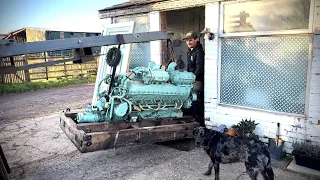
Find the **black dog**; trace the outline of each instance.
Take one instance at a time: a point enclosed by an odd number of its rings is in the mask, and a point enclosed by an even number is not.
[[[274,180],[274,174],[272,169],[271,164],[270,154],[267,148],[262,141],[256,139],[252,139],[245,137],[237,136],[239,137],[233,137],[223,133],[213,130],[202,127],[198,127],[194,131],[195,142],[198,147],[202,146],[207,153],[211,159],[208,169],[205,175],[210,175],[214,166],[215,174],[215,180],[219,180],[219,164],[222,163],[224,164],[242,161],[244,162],[246,167],[246,171],[249,175],[252,180],[256,180],[259,172],[260,172],[264,180]]]

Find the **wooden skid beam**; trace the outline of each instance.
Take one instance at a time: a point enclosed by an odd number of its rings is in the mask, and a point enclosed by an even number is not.
[[[193,121],[186,121],[180,124],[169,124],[177,121],[173,121],[163,120],[159,126],[151,126],[139,127],[139,124],[127,123],[134,128],[128,129],[117,129],[114,127],[122,128],[126,126],[113,124],[115,125],[109,127],[109,130],[105,131],[94,132],[86,133],[82,125],[78,130],[77,125],[70,117],[66,117],[63,113],[60,118],[60,126],[65,133],[68,137],[75,145],[79,151],[83,153],[96,151],[109,149],[119,147],[133,145],[139,143],[143,144],[161,142],[180,139],[192,138],[194,128],[198,126],[198,123]],[[97,126],[98,127],[100,125],[96,124],[88,127]],[[142,125],[146,125],[151,122],[145,121],[146,123]],[[104,129],[108,129],[105,125]],[[163,124],[168,124],[169,125],[160,125]],[[97,128],[94,130],[99,130]]]
[[[132,127],[132,126],[143,127],[156,126],[165,125],[178,124],[187,123],[192,121],[192,117],[184,117],[186,118],[169,119],[165,119],[161,121],[147,120],[131,123],[116,123],[114,124],[106,122],[96,123],[85,123],[77,124],[77,128],[78,130],[82,130],[87,133],[94,132],[109,131],[123,129],[128,129]]]
[[[84,133],[85,135],[84,131],[81,131],[77,130],[76,125],[73,121],[72,119],[68,118],[63,115],[61,115],[60,118],[60,126],[64,132],[67,136],[77,148],[80,152],[81,146],[81,144],[79,142],[83,141]]]

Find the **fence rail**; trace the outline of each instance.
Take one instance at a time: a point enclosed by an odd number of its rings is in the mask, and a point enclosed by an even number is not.
[[[73,77],[87,75],[92,75],[96,74],[97,69],[98,65],[99,57],[96,57],[94,61],[87,62],[80,64],[73,64],[73,62],[68,62],[55,65],[19,71],[13,74],[8,74],[0,75],[0,83],[4,84],[5,83],[19,83],[36,81],[43,80],[50,80],[62,78]],[[38,63],[58,60],[72,58],[71,56],[49,56],[46,54],[42,54],[36,53],[38,54],[31,54],[20,56],[15,56],[13,60],[8,58],[0,58],[0,66],[3,67],[14,65],[17,66],[22,66],[30,64],[34,64]]]

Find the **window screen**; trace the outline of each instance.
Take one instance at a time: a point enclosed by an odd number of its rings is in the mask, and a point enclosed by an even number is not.
[[[307,80],[308,58],[309,52],[310,36],[292,36],[257,37],[235,38],[222,38],[221,64],[220,103],[242,106],[263,109],[298,114],[305,114],[305,101]]]

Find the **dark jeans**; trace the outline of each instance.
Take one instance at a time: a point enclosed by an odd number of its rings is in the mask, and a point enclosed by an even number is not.
[[[200,125],[200,126],[205,127],[204,114],[204,92],[198,92],[197,95],[197,100],[193,102],[191,107],[188,109],[183,109],[183,113],[186,115],[192,115]]]

